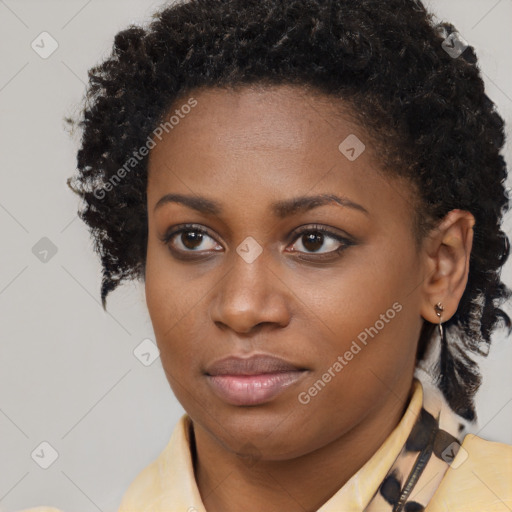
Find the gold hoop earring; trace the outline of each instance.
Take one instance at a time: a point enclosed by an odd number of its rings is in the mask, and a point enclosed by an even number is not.
[[[443,307],[441,302],[438,302],[434,307],[436,314],[437,315],[439,319],[439,323],[438,325],[441,342],[444,342],[444,334],[442,324],[442,318],[441,314],[444,310],[444,307]]]

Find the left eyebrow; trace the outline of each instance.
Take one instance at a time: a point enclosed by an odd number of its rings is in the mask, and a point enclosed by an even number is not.
[[[361,205],[345,197],[341,197],[333,194],[322,194],[313,196],[303,196],[276,202],[271,205],[274,215],[282,219],[289,216],[316,208],[328,204],[337,204],[344,207],[348,207],[359,211],[368,216],[369,214],[368,210]],[[220,203],[214,200],[201,196],[192,196],[180,194],[166,194],[155,204],[154,211],[165,204],[174,202],[180,203],[203,214],[218,215],[222,214],[222,207]]]
[[[280,218],[284,218],[291,215],[306,211],[328,204],[337,204],[344,207],[355,209],[369,216],[368,210],[361,205],[345,197],[341,197],[333,194],[320,194],[322,195],[310,196],[303,196],[273,203],[272,207],[274,214]]]

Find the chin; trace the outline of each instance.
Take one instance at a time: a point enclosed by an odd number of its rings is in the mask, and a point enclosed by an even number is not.
[[[307,422],[307,418],[298,417],[298,411],[290,406],[286,407],[282,404],[278,407],[276,403],[263,404],[256,406],[234,406],[225,404],[217,405],[212,403],[211,414],[206,414],[200,411],[198,415],[189,414],[195,423],[197,423],[227,449],[235,453],[245,453],[249,455],[255,451],[262,458],[269,460],[282,460],[298,456],[304,453],[298,445],[304,442],[305,431],[303,427]]]

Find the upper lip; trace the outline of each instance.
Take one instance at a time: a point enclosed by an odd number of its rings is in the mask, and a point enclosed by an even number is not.
[[[273,373],[304,370],[303,369],[283,359],[273,356],[260,354],[245,358],[234,356],[230,356],[217,361],[210,365],[206,369],[206,374],[210,376],[227,375],[256,375],[269,373]]]

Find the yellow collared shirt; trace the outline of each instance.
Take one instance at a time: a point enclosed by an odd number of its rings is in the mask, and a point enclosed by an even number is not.
[[[462,446],[425,510],[431,512],[512,512],[512,446],[485,440],[469,433],[464,439]],[[167,445],[157,459],[141,471],[125,492],[117,512],[206,512],[195,480],[189,438],[190,417],[185,413],[178,422]],[[362,512],[369,502],[400,452],[417,418],[423,402],[423,387],[416,378],[413,382],[413,392],[405,414],[399,423],[376,452],[317,512]],[[23,510],[18,512],[62,512],[56,508],[39,507]],[[388,507],[381,512],[387,512],[392,509]]]

